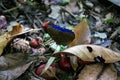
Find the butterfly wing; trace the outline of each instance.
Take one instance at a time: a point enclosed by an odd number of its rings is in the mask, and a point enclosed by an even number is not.
[[[73,41],[73,40],[75,37],[74,31],[73,33],[72,31],[61,27],[53,24],[49,24],[51,25],[47,27],[47,31],[54,41],[56,41],[57,44],[67,45],[68,44]]]

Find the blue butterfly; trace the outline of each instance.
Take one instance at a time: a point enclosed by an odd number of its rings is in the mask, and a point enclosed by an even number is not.
[[[75,37],[74,31],[73,33],[72,30],[71,30],[64,28],[61,27],[57,25],[50,23],[52,24],[49,24],[46,28],[46,30],[47,32],[56,43],[62,45],[66,45],[73,41],[73,40]]]

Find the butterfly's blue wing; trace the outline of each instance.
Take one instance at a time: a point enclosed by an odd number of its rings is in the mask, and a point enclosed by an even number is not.
[[[62,45],[66,45],[73,41],[73,40],[75,37],[74,31],[73,33],[72,30],[71,30],[64,28],[61,27],[57,25],[51,24],[50,24],[47,29],[47,31],[51,37],[52,37],[55,42],[56,40],[56,43]]]

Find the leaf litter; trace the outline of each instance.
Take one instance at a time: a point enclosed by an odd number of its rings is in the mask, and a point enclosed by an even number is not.
[[[89,80],[87,79],[94,80],[114,80],[119,79],[119,67],[120,65],[119,60],[120,56],[119,51],[119,23],[119,5],[116,0],[115,1],[93,0],[87,1],[89,0],[53,0],[51,1],[47,0],[43,1],[35,0],[18,0],[10,1],[6,0],[4,1],[0,1],[0,39],[0,44],[1,42],[0,49],[0,79],[3,80],[42,80],[47,79],[45,80],[50,80],[50,76],[44,77],[42,75],[37,75],[35,71],[40,66],[47,64],[43,72],[50,72],[50,65],[54,63],[57,70],[57,75],[56,73],[52,79],[59,80]],[[52,38],[48,31],[51,29],[47,28],[48,30],[43,29],[43,23],[47,21],[51,21],[50,22],[49,27],[51,23],[60,26],[60,28],[55,26],[50,28],[56,31],[51,32],[53,36],[57,38],[61,37],[61,41],[66,40],[66,34],[69,35],[72,31],[75,35],[75,37],[71,43],[64,45],[58,45],[56,39]],[[61,65],[66,69],[63,69],[60,67]],[[9,23],[13,21],[17,24],[11,23]],[[61,53],[64,57],[60,57]],[[69,64],[66,68],[65,64]],[[70,31],[66,29],[72,29]],[[54,56],[55,53],[58,56]],[[61,30],[62,36],[60,33]]]

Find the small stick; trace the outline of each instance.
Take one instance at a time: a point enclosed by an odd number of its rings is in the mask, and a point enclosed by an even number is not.
[[[118,33],[119,29],[117,29],[117,30],[113,32],[109,38],[109,39],[113,39],[116,35]]]
[[[44,23],[36,16],[34,17],[38,20],[41,25]]]
[[[41,29],[32,29],[28,30],[24,32],[13,35],[7,38],[9,38],[14,37],[20,35],[30,32],[34,31],[43,30]]]
[[[65,11],[73,17],[76,18],[75,15],[63,7],[60,8]]]
[[[19,8],[21,6],[16,6],[16,7],[9,9],[2,11],[5,13],[10,12]]]

